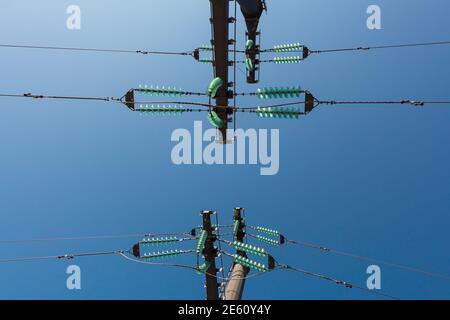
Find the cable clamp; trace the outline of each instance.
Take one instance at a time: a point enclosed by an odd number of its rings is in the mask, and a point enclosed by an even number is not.
[[[425,102],[420,101],[408,100],[403,100],[399,103],[404,104],[408,104],[416,106],[425,106]]]
[[[57,257],[59,258],[57,259],[73,260],[74,258],[74,256],[72,255],[66,254],[62,256]]]

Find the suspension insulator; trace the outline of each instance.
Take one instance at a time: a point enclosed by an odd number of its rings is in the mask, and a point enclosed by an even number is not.
[[[209,86],[208,87],[207,91],[207,95],[212,98],[215,98],[217,94],[219,89],[221,88],[223,84],[223,80],[221,78],[217,77],[218,78],[213,79]]]
[[[260,272],[266,272],[268,271],[265,265],[241,256],[239,255],[234,255],[233,258],[234,256],[235,263],[240,264],[251,269],[253,269]]]
[[[211,264],[210,262],[206,262],[201,265],[199,267],[198,265],[197,272],[200,276],[201,275],[205,274],[208,270],[210,268]]]
[[[187,251],[176,250],[172,250],[170,251],[157,252],[151,253],[147,253],[142,256],[141,259],[148,260],[161,259],[166,258],[170,258],[184,254],[188,253],[187,252]]]
[[[150,86],[151,87],[145,86],[140,85],[138,89],[136,91],[141,93],[146,94],[153,96],[174,97],[178,97],[188,94],[180,89],[179,89],[168,87],[169,88],[162,87],[162,88]]]
[[[284,108],[278,107],[280,108],[274,107],[258,107],[256,111],[256,113],[259,117],[266,118],[275,118],[294,119],[298,119],[300,115],[302,115],[300,108]]]
[[[174,243],[181,241],[176,237],[163,237],[161,238],[147,238],[143,239],[140,243],[142,245],[162,245]]]
[[[241,224],[239,220],[235,220],[237,221],[234,221],[233,226],[233,236],[236,237],[238,233],[240,228],[240,224]]]
[[[197,243],[196,250],[197,255],[199,255],[203,252],[208,236],[208,232],[204,230],[203,229],[200,235]]]
[[[254,66],[253,62],[251,58],[247,58],[245,61],[245,63],[247,71],[251,72],[252,71],[254,70]]]
[[[301,51],[303,50],[303,46],[299,43],[297,43],[293,44],[279,45],[273,47],[273,51],[278,52],[288,52]]]
[[[291,87],[279,87],[261,88],[257,90],[256,95],[258,97],[261,99],[268,99],[287,98],[291,98],[298,97],[304,92],[301,88],[300,86],[295,86]]]
[[[256,230],[260,232],[268,234],[274,236],[278,236],[281,234],[276,230],[274,230],[263,227],[256,227]]]
[[[232,246],[236,248],[236,250],[241,251],[247,252],[248,253],[257,255],[262,256],[267,256],[267,252],[262,248],[258,248],[258,247],[247,244],[240,242],[236,241],[232,243]]]
[[[303,59],[299,56],[293,56],[289,57],[275,57],[273,60],[274,63],[277,64],[296,64],[301,62],[302,60]]]
[[[210,124],[214,127],[218,129],[224,128],[225,127],[225,123],[218,115],[215,111],[211,111],[209,112],[208,113],[208,120]]]
[[[135,111],[143,114],[160,115],[180,115],[184,113],[191,111],[181,106],[163,105],[140,105]]]
[[[274,246],[278,246],[280,245],[279,240],[276,240],[265,237],[258,235],[257,234],[256,239],[267,244]]]
[[[253,40],[249,39],[248,41],[247,39],[246,45],[246,49],[249,50],[253,49],[255,44]]]
[[[201,51],[208,51],[210,52],[214,50],[214,47],[210,45],[204,45],[198,48]]]

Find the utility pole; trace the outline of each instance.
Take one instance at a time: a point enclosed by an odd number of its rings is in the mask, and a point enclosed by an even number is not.
[[[233,266],[231,275],[227,286],[225,290],[224,300],[233,300],[231,301],[241,300],[243,293],[245,285],[245,280],[249,272],[249,268],[237,263],[236,262]],[[245,242],[244,241],[245,235],[245,222],[242,216],[243,208],[234,208],[234,215],[233,219],[235,224],[238,225],[236,232],[235,240],[241,243]],[[237,254],[243,257],[247,258],[246,253],[238,250]]]
[[[216,238],[213,227],[211,223],[211,215],[215,215],[215,211],[202,211],[201,214],[203,221],[203,230],[207,232],[208,236],[205,245],[203,253],[205,260],[209,265],[209,267],[205,273],[206,281],[206,288],[207,300],[218,300],[219,298],[216,263],[215,262],[217,255],[217,249],[214,245],[217,239]]]
[[[229,0],[210,0],[211,4],[212,43],[214,55],[214,73],[216,78],[222,79],[223,85],[219,90],[216,97],[216,107],[213,109],[224,123],[225,127],[219,129],[220,134],[218,134],[218,143],[228,144],[227,135],[228,124],[230,120],[229,115],[228,104],[230,95],[229,86],[229,69],[230,64],[229,57],[229,45],[232,44],[235,39],[231,41],[229,39],[229,24],[235,21],[229,18]]]

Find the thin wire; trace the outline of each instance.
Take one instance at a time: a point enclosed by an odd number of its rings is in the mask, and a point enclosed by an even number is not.
[[[332,278],[331,277],[316,273],[307,271],[305,270],[290,266],[291,265],[280,265],[281,269],[289,270],[304,274],[315,278],[335,283],[335,284],[345,286],[346,288],[353,289],[357,289],[372,294],[377,295],[395,300],[399,300],[399,298],[393,296],[388,294],[386,294],[380,291],[370,290],[370,289],[354,285],[341,280],[337,280]]]
[[[42,99],[51,99],[72,100],[81,100],[94,101],[117,102],[121,102],[120,99],[116,98],[106,97],[94,97],[72,96],[53,96],[39,95],[35,95],[30,93],[20,94],[7,94],[1,93],[0,97],[23,98]]]
[[[208,110],[200,109],[196,109],[186,110],[189,112],[206,112],[213,106],[209,103],[205,103],[181,101],[126,101],[122,98],[104,97],[65,96],[59,96],[55,95],[51,96],[41,95],[37,95],[29,93],[21,94],[10,94],[0,93],[0,97],[22,98],[43,99],[75,100],[92,101],[100,101],[104,102],[125,104],[129,103],[140,104],[172,104],[196,106],[209,109]],[[335,101],[331,100],[329,101],[323,100],[325,101],[316,100],[317,104],[316,106],[321,105],[329,105],[333,106],[338,105],[408,105],[419,106],[419,107],[427,105],[450,105],[450,101],[417,101],[411,100],[389,101]],[[296,105],[304,105],[305,101],[294,102],[281,104],[273,104],[265,106],[263,108],[286,107]],[[251,107],[226,107],[236,112],[253,112],[259,109],[253,106]],[[254,93],[240,93],[237,95],[254,95]]]
[[[450,41],[443,41],[439,42],[418,43],[406,44],[402,44],[386,45],[378,46],[364,47],[342,48],[338,49],[316,50],[310,51],[310,53],[320,54],[321,53],[345,52],[348,51],[363,51],[383,49],[402,48],[412,47],[435,46],[446,45],[450,45]]]
[[[130,257],[123,253],[119,253],[121,256],[129,261],[145,265],[158,266],[164,266],[168,267],[181,268],[193,270],[197,272],[198,270],[197,268],[192,266],[180,264],[165,263],[151,262],[134,259]],[[244,278],[236,279],[239,280],[246,280],[261,276],[262,275],[269,273],[267,272],[261,272],[248,276]],[[223,277],[212,274],[206,273],[206,274],[211,276],[219,280],[228,280],[228,278]]]
[[[313,249],[320,250],[321,252],[333,254],[341,256],[348,257],[368,262],[375,263],[392,267],[400,269],[411,272],[423,274],[429,276],[443,279],[450,280],[450,276],[438,273],[436,273],[417,268],[395,263],[377,259],[346,252],[337,250],[324,246],[296,240],[292,240],[286,239],[286,242],[292,244],[301,246]],[[257,238],[254,234],[246,234],[253,238]],[[256,228],[252,226],[247,226],[250,228],[256,230]]]
[[[29,257],[20,258],[2,259],[0,261],[0,263],[27,262],[32,261],[38,261],[58,259],[60,260],[64,259],[69,260],[79,257],[85,257],[100,256],[120,254],[121,254],[128,251],[126,250],[114,250],[116,251],[101,252],[87,253],[73,254],[69,254],[53,256],[49,256]]]
[[[148,234],[143,233],[139,234],[113,235],[98,236],[64,237],[45,238],[35,239],[29,239],[7,240],[0,240],[0,244],[28,243],[41,242],[49,242],[68,241],[91,240],[104,240],[123,239],[134,238],[143,237],[141,238],[148,237],[152,237],[173,236],[190,235],[190,232],[179,232],[175,233],[170,233]]]
[[[365,105],[363,104],[370,105],[391,105],[389,104],[396,105],[402,105],[409,104],[417,106],[445,104],[450,104],[450,101],[423,101],[405,100],[402,100],[398,101],[318,101],[319,104],[338,105]]]
[[[352,258],[360,260],[384,265],[416,273],[420,273],[429,276],[443,279],[450,280],[450,276],[445,275],[437,273],[427,271],[420,269],[386,261],[363,256],[350,253],[342,251],[335,250],[324,246],[299,241],[287,240],[288,243],[319,250],[328,253]]]
[[[133,262],[146,265],[159,266],[164,266],[177,268],[181,268],[188,269],[196,271],[197,270],[195,267],[181,264],[163,263],[157,262],[153,262],[145,261],[134,259],[130,257],[123,253],[119,254],[124,258],[132,262]]]
[[[234,108],[236,108],[237,100],[236,92],[237,88],[237,51],[236,53],[237,45],[237,1],[235,0],[234,3],[234,19],[235,17],[234,24],[234,62],[233,66],[234,86],[234,95],[233,100],[234,104]],[[233,121],[234,135],[234,141],[236,138],[236,130],[237,126],[236,121],[237,121],[236,117],[236,113],[233,113],[233,117],[234,117]]]
[[[194,52],[179,52],[159,51],[137,50],[110,49],[90,48],[70,47],[48,46],[25,45],[5,44],[0,44],[0,48],[8,48],[31,49],[52,50],[69,51],[73,51],[96,52],[119,53],[127,53],[149,55],[179,55],[183,56],[192,55]]]
[[[380,50],[384,49],[407,48],[416,47],[433,46],[450,45],[450,41],[438,41],[436,42],[410,43],[411,44],[399,44],[387,45],[359,47],[339,48],[334,49],[314,50],[308,50],[310,54],[331,53],[341,52],[358,51]],[[267,49],[259,51],[262,53],[270,53],[279,52],[275,49]],[[289,52],[303,52],[304,45],[301,50],[294,50]]]
[[[117,98],[109,97],[94,97],[72,96],[55,96],[37,95],[28,93],[22,94],[10,94],[0,93],[0,97],[18,98],[39,99],[48,100],[46,99],[59,100],[71,100],[94,101],[98,101],[112,103],[118,103],[122,104],[133,103],[136,105],[141,104],[174,104],[195,106],[207,108],[211,106],[209,104],[192,102],[182,101],[128,101]],[[197,111],[201,112],[205,110],[189,110],[193,112]]]

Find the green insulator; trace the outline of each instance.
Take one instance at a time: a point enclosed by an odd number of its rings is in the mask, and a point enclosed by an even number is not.
[[[150,86],[152,87],[145,86],[141,86],[140,84],[139,89],[135,90],[140,93],[147,94],[153,96],[174,97],[178,97],[183,95],[186,94],[185,92],[180,89],[173,88],[167,87],[169,88],[161,87],[163,88],[156,87]]]
[[[300,115],[302,115],[300,108],[285,108],[277,107],[279,108],[273,107],[258,107],[256,111],[256,113],[259,117],[268,118],[277,118],[294,119],[298,119]]]
[[[276,230],[274,230],[263,227],[256,227],[256,230],[260,232],[268,234],[274,236],[278,236],[281,234]]]
[[[162,238],[147,238],[143,239],[140,243],[142,245],[162,245],[174,243],[181,241],[176,237],[164,237]]]
[[[224,128],[225,127],[225,123],[218,115],[215,111],[211,111],[209,112],[208,113],[208,120],[210,124],[214,127],[218,129]]]
[[[234,221],[233,226],[233,236],[236,237],[240,227],[240,222],[241,221],[238,220]]]
[[[221,88],[223,84],[223,80],[221,78],[217,77],[218,78],[213,79],[209,86],[208,87],[207,91],[207,95],[212,98],[215,98],[219,89]]]
[[[266,243],[273,246],[279,246],[280,244],[279,240],[276,240],[265,237],[258,235],[257,234],[256,239],[257,239],[262,242]]]
[[[276,52],[287,52],[300,51],[304,48],[303,47],[300,43],[295,43],[297,44],[278,45],[273,47],[273,50]]]
[[[201,63],[205,63],[212,64],[214,63],[214,60],[210,59],[199,59],[198,61]]]
[[[246,49],[248,50],[253,49],[254,45],[255,45],[253,40],[249,39],[248,41],[247,39],[246,45]]]
[[[261,272],[267,272],[267,270],[266,266],[262,264],[239,255],[234,255],[233,258],[234,256],[235,263],[240,264],[247,267],[255,270]]]
[[[276,87],[262,88],[258,89],[255,95],[261,99],[268,99],[287,98],[291,98],[298,97],[305,92],[299,87],[301,86],[294,86],[292,87]]]
[[[206,243],[208,236],[208,232],[204,230],[203,229],[200,235],[197,243],[196,250],[197,255],[199,255],[202,253]]]
[[[266,251],[262,248],[258,248],[258,247],[243,243],[236,241],[232,244],[237,250],[246,252],[252,254],[254,254],[262,256],[267,256],[267,255]]]
[[[162,115],[179,115],[188,111],[189,110],[180,106],[162,105],[140,105],[136,110],[136,112],[139,112],[143,114]]]
[[[172,250],[170,251],[156,252],[152,253],[148,253],[144,254],[141,258],[145,260],[151,260],[165,258],[170,258],[181,255],[186,253],[186,251],[176,250]]]
[[[214,47],[210,45],[204,45],[198,48],[201,51],[213,51],[214,49]]]
[[[254,65],[252,61],[252,59],[248,58],[245,61],[245,63],[247,71],[251,72],[252,71],[254,70]]]
[[[274,63],[277,64],[292,64],[299,63],[303,60],[302,59],[300,56],[297,56],[293,57],[275,57],[273,60]]]
[[[201,275],[205,274],[208,270],[210,268],[211,264],[210,262],[206,262],[202,264],[203,265],[198,266],[197,270],[197,274]]]

